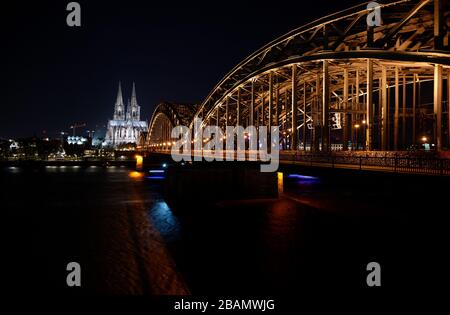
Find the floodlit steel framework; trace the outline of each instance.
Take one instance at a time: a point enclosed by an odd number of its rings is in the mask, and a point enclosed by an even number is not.
[[[165,150],[169,149],[172,144],[171,131],[175,126],[181,125],[185,126],[190,124],[194,116],[198,106],[194,104],[178,104],[166,102],[159,103],[155,109],[149,124],[149,130],[146,143],[147,148],[153,147],[154,149]]]
[[[203,125],[234,126],[280,126],[280,148],[286,150],[302,150],[314,152],[336,150],[404,150],[426,142],[439,151],[450,148],[450,46],[449,42],[450,26],[450,0],[400,0],[396,1],[379,1],[382,21],[381,26],[368,26],[367,17],[371,11],[365,3],[325,17],[294,30],[264,46],[237,65],[215,86],[203,102],[197,106],[180,105],[164,103],[157,107],[150,122],[147,146],[159,150],[168,149],[171,144],[170,131],[173,126],[181,124],[193,127],[193,118],[197,117],[203,120]]]

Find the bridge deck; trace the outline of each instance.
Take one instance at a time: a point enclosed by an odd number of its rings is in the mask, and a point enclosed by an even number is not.
[[[385,156],[355,155],[328,155],[300,154],[290,151],[281,151],[279,156],[276,160],[281,164],[286,165],[295,165],[307,167],[314,167],[336,169],[343,169],[363,171],[392,173],[409,174],[418,174],[438,176],[450,176],[450,160],[448,159],[424,156],[397,156],[393,155]],[[197,158],[213,158],[217,156],[210,152],[197,152],[193,151],[190,158],[193,162]],[[150,153],[152,154],[171,155],[170,151],[167,150]],[[245,151],[245,160],[249,161],[251,154],[256,152]],[[233,160],[238,160],[237,152],[232,152]],[[224,150],[222,154],[222,159],[225,160],[228,152]],[[258,159],[259,162],[266,162]]]

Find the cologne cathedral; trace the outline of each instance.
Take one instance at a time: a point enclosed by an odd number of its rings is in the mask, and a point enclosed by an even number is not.
[[[140,119],[140,107],[137,102],[136,91],[134,81],[133,84],[131,100],[128,101],[126,109],[124,105],[120,81],[115,106],[113,119],[108,121],[108,124],[105,139],[104,146],[113,147],[124,144],[138,144],[141,134],[147,132],[148,130],[147,122]]]

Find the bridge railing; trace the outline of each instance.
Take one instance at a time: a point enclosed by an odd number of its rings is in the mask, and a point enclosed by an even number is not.
[[[428,156],[375,156],[353,155],[336,155],[314,154],[301,154],[292,151],[290,152],[280,152],[280,161],[293,162],[314,166],[320,166],[339,167],[344,167],[363,170],[377,170],[398,173],[410,173],[434,175],[450,175],[450,159],[439,158]]]
[[[416,156],[385,154],[379,153],[379,155],[363,154],[322,154],[306,153],[299,151],[280,151],[279,160],[281,162],[307,165],[312,166],[320,166],[336,168],[347,168],[363,170],[374,170],[398,173],[407,173],[437,175],[450,175],[450,159],[439,158],[434,156]],[[192,159],[196,156],[209,157],[213,157],[212,151],[202,150],[198,151],[192,150]],[[159,150],[154,152],[165,154],[171,154],[170,150]],[[224,161],[229,151],[222,151]],[[237,161],[237,152],[231,151],[233,157]],[[245,159],[248,160],[250,151],[245,151]]]

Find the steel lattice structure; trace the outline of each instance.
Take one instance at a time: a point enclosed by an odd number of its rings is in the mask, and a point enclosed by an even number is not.
[[[155,109],[149,124],[149,130],[147,138],[147,145],[158,143],[166,143],[165,147],[169,145],[170,133],[173,127],[179,125],[189,125],[193,119],[198,106],[194,104],[184,104],[164,102],[158,104]]]
[[[403,0],[399,1],[380,1],[382,24],[378,26],[368,26],[367,17],[373,10],[365,3],[325,17],[294,30],[268,44],[249,56],[228,73],[212,90],[199,106],[180,105],[165,103],[158,105],[150,122],[147,147],[159,150],[171,147],[170,131],[173,126],[181,124],[192,127],[194,117],[202,118],[203,125],[234,126],[279,126],[281,134],[280,148],[287,150],[327,151],[337,149],[345,150],[363,148],[367,150],[402,150],[418,144],[423,138],[435,145],[437,150],[442,150],[450,147],[450,117],[448,108],[450,103],[450,3],[446,0]]]

